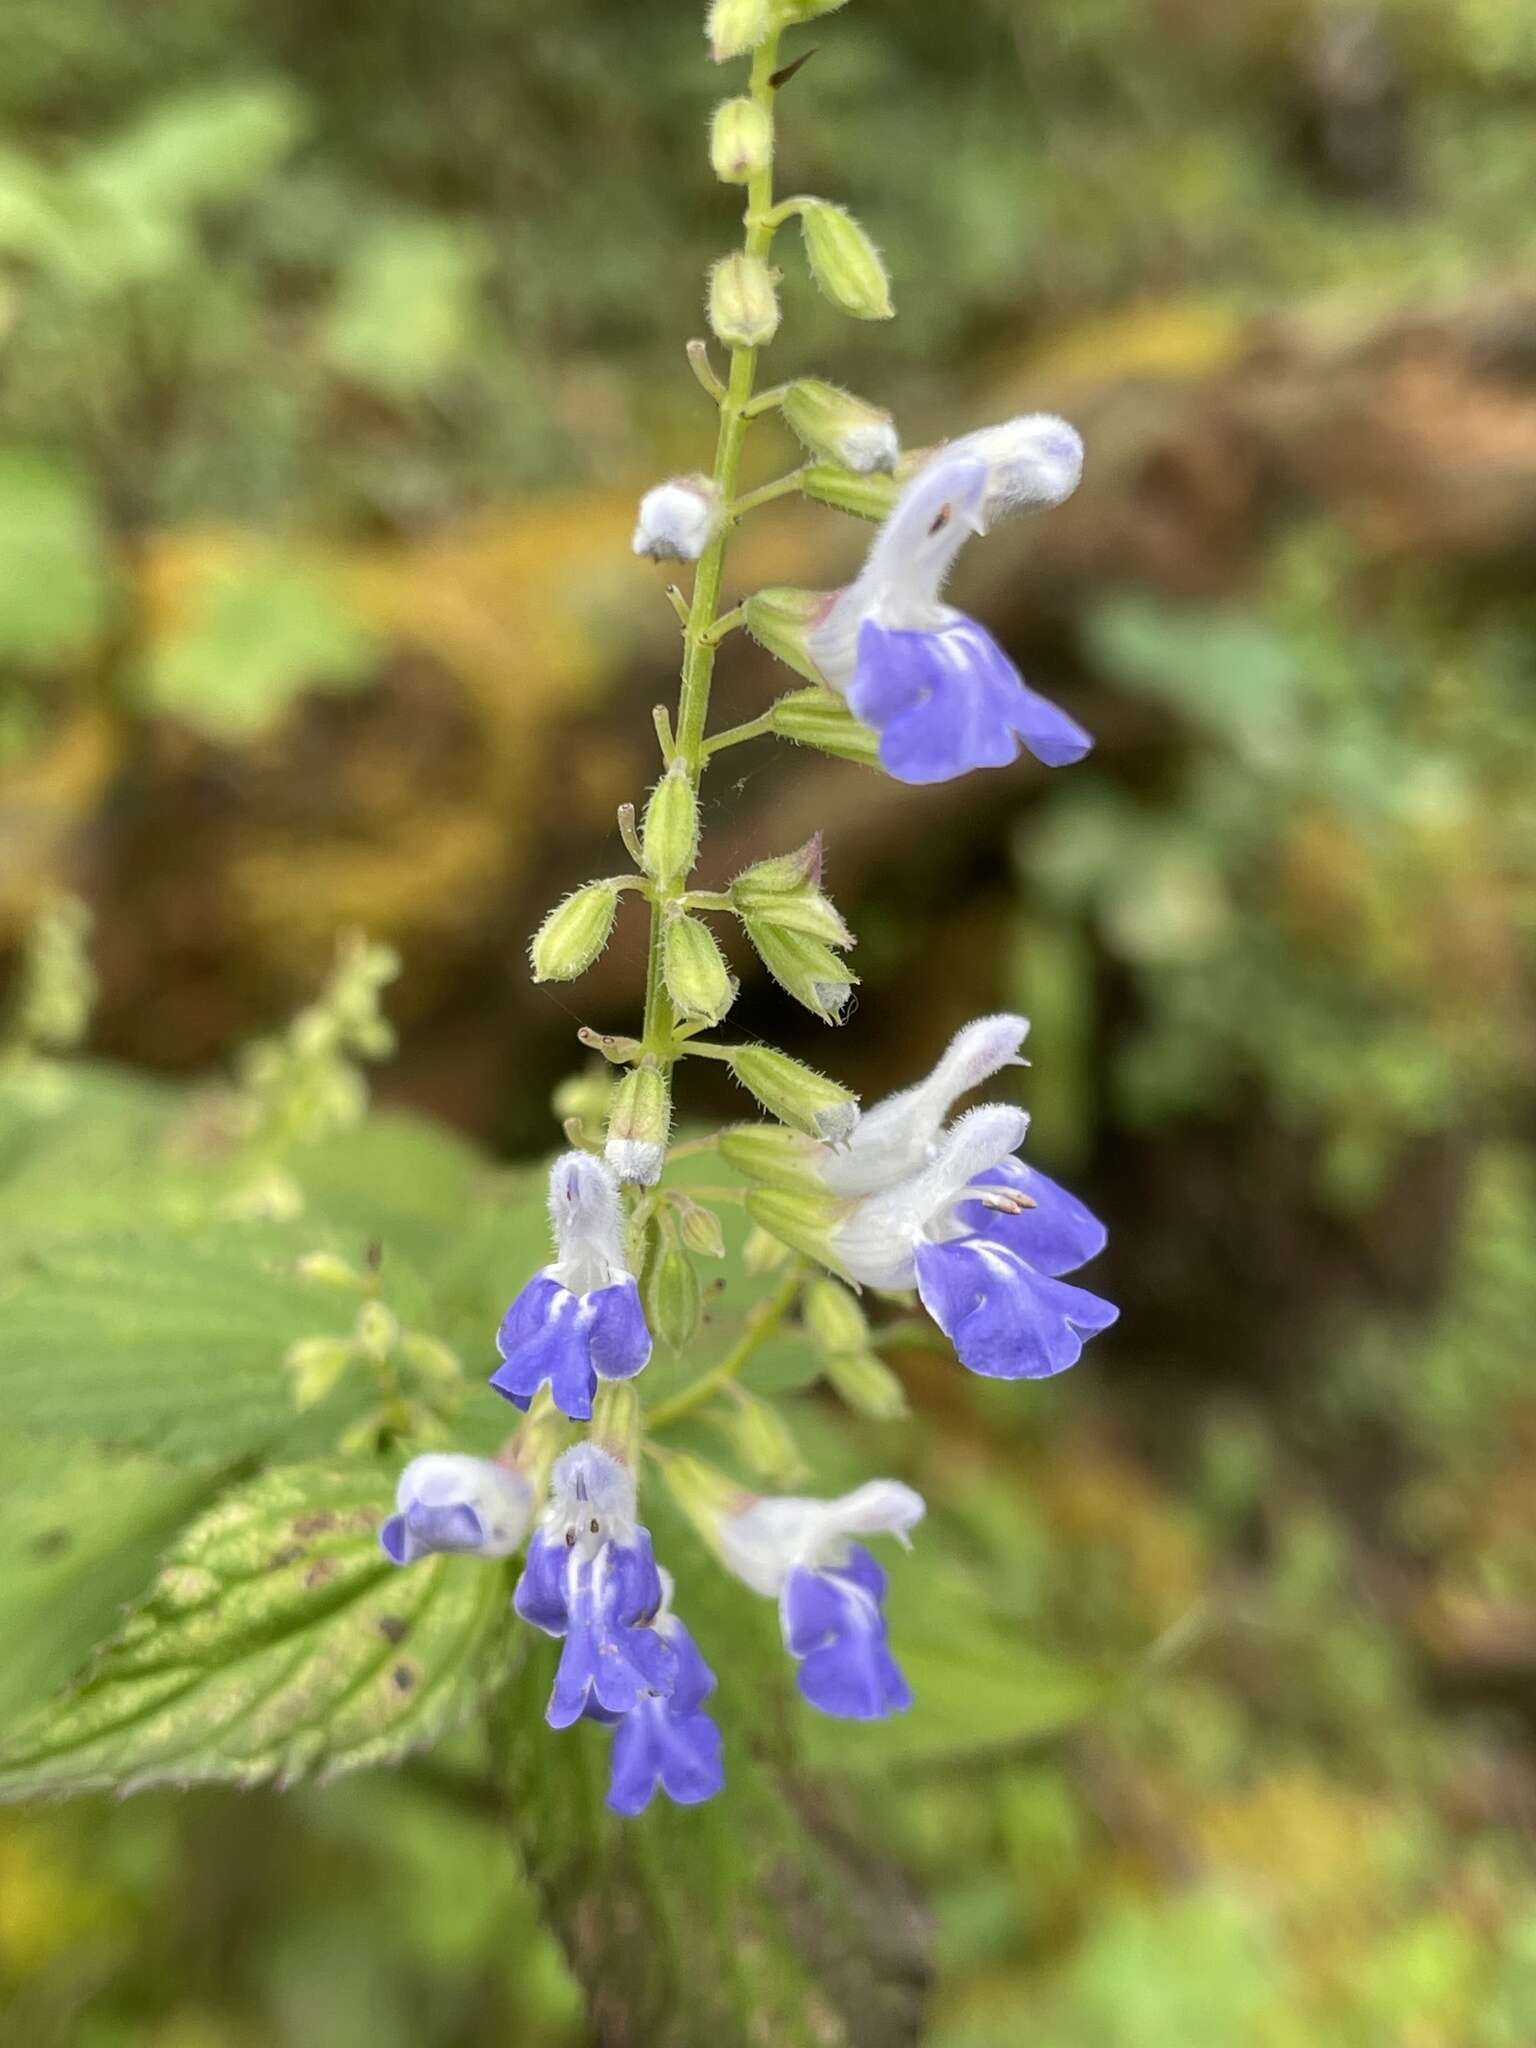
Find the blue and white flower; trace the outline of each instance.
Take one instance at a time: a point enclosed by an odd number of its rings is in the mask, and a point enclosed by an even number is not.
[[[1098,1255],[1108,1234],[1086,1206],[1052,1180],[1011,1156],[1023,1141],[1029,1121],[1022,1109],[988,1104],[963,1115],[950,1127],[921,1171],[862,1200],[829,1235],[834,1258],[850,1279],[887,1292],[914,1287],[967,1368],[983,1376],[1010,1379],[1050,1376],[1076,1363],[1087,1338],[1115,1322],[1118,1312],[1109,1302],[1060,1278]]]
[[[944,582],[969,534],[986,532],[994,516],[1019,506],[1057,505],[1075,490],[1082,470],[1082,440],[1066,422],[1049,415],[1027,415],[965,436],[943,447],[911,480],[875,540],[859,576],[835,597],[805,643],[813,661],[859,719],[879,734],[881,763],[897,779],[917,785],[951,779],[976,768],[1011,764],[1022,746],[1048,767],[1081,760],[1093,746],[1091,736],[1058,707],[1026,686],[1013,663],[983,626],[940,600]]]
[[[797,1664],[797,1686],[808,1703],[831,1715],[858,1720],[876,1719],[911,1706],[911,1692],[890,1650],[884,1612],[885,1572],[856,1537],[888,1533],[907,1545],[910,1531],[926,1512],[921,1496],[899,1481],[882,1478],[834,1501],[792,1497],[762,1497],[721,1520],[717,1536],[727,1567],[758,1593],[778,1599],[783,1641]]]
[[[527,1563],[513,1599],[517,1614],[564,1644],[546,1718],[552,1727],[564,1728],[599,1708],[597,1717],[628,1715],[648,1693],[671,1696],[678,1678],[678,1653],[652,1625],[663,1604],[663,1591],[648,1532],[636,1522],[636,1482],[627,1467],[594,1444],[582,1442],[564,1453],[552,1470],[549,1502],[528,1547]]]
[[[606,1803],[612,1812],[628,1817],[644,1811],[659,1788],[675,1805],[701,1804],[722,1790],[724,1779],[720,1731],[703,1705],[716,1689],[716,1679],[686,1627],[670,1609],[674,1590],[669,1573],[659,1568],[663,1602],[651,1625],[672,1651],[675,1661],[675,1677],[670,1695],[647,1689],[628,1713],[618,1717],[602,1709],[588,1709],[588,1717],[614,1723],[609,1789]]]
[[[841,1147],[817,1146],[813,1164],[816,1178],[827,1191],[839,1197],[862,1197],[889,1187],[919,1171],[931,1161],[939,1134],[956,1099],[1006,1067],[1026,1065],[1019,1053],[1029,1029],[1028,1019],[1002,1012],[975,1020],[960,1029],[927,1078],[864,1109],[851,1137]]]
[[[417,1457],[406,1466],[397,1484],[396,1512],[380,1526],[380,1544],[393,1563],[404,1566],[432,1553],[459,1553],[504,1559],[520,1547],[533,1521],[536,1502],[532,1486],[522,1473],[486,1459],[461,1454],[431,1453]]]
[[[496,1341],[503,1362],[489,1383],[524,1412],[540,1387],[548,1383],[554,1403],[570,1419],[589,1420],[598,1379],[630,1379],[646,1365],[652,1348],[635,1277],[624,1260],[622,1213],[617,1182],[605,1164],[577,1150],[558,1158],[550,1174],[549,1203],[557,1257],[533,1276],[507,1310]]]

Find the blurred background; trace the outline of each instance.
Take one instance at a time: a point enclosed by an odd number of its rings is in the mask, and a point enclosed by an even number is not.
[[[740,959],[743,1023],[874,1094],[904,1082],[966,1016],[1008,1005],[1032,1016],[1031,1155],[1088,1195],[1113,1226],[1099,1285],[1124,1317],[1067,1380],[1000,1400],[924,1353],[911,1366],[927,1487],[1033,1657],[1134,1676],[1038,1736],[893,1766],[864,1825],[921,1896],[933,2048],[1527,2048],[1536,2037],[1536,1182],[1532,1153],[1536,869],[1536,11],[1513,0],[978,0],[858,0],[807,35],[818,54],[783,97],[781,186],[846,200],[884,246],[898,321],[853,329],[815,298],[791,249],[775,372],[820,371],[895,409],[909,446],[1029,408],[1065,412],[1090,448],[1079,497],[968,551],[956,593],[1100,739],[1089,764],[917,790],[769,742],[739,750],[708,787],[706,886],[826,826],[829,886],[859,934],[860,1006],[834,1045]],[[614,864],[612,813],[653,775],[650,706],[671,694],[677,635],[656,572],[627,552],[638,490],[706,457],[711,420],[680,354],[734,213],[703,159],[712,74],[691,4],[628,0],[7,0],[0,84],[0,948],[9,964],[38,905],[65,887],[96,915],[94,1054],[174,1077],[206,1076],[311,994],[346,927],[397,947],[399,1054],[378,1089],[516,1159],[546,1148],[577,1021],[626,1029],[644,967],[638,919],[574,995],[529,986],[522,946],[555,895]],[[582,2042],[579,2000],[499,1826],[401,1778],[288,1796],[203,1794],[0,1814],[0,1987],[17,2041],[84,2048],[477,2048]],[[733,556],[733,585],[842,581],[868,532],[828,510],[775,508]],[[759,710],[784,673],[734,641],[721,667],[720,722]]]

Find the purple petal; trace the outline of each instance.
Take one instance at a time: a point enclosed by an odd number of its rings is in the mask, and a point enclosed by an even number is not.
[[[932,632],[885,628],[867,619],[859,631],[857,667],[847,699],[856,716],[881,734],[881,762],[894,777],[915,785],[948,780],[976,768],[1006,766],[1017,758],[1020,740],[1046,766],[1061,766],[1080,760],[1092,747],[1092,737],[1058,707],[1025,686],[1007,655],[979,623],[961,616]]]
[[[571,1420],[590,1420],[596,1381],[589,1339],[590,1318],[583,1313],[583,1301],[542,1271],[529,1282],[509,1308],[496,1338],[503,1361],[489,1383],[524,1412],[541,1386],[548,1381],[555,1405]]]
[[[1037,1273],[1002,1243],[976,1239],[918,1245],[915,1260],[919,1292],[926,1308],[953,1343],[962,1365],[983,1376],[1008,1379],[1048,1377],[1078,1362],[1085,1338],[1115,1322],[1119,1310],[1087,1291]]]
[[[629,1817],[645,1810],[659,1785],[673,1802],[680,1805],[698,1804],[720,1792],[724,1782],[721,1737],[710,1715],[698,1711],[678,1712],[671,1701],[648,1694],[614,1731],[608,1806],[615,1813]]]
[[[626,1379],[640,1372],[650,1358],[652,1343],[640,1300],[638,1284],[632,1276],[583,1297],[583,1307],[586,1312],[590,1361],[597,1375],[608,1380]]]
[[[386,1519],[379,1531],[380,1544],[386,1554],[395,1565],[403,1566],[410,1560],[409,1541],[404,1517],[398,1513]]]
[[[593,1702],[610,1714],[628,1714],[647,1689],[670,1695],[677,1671],[673,1650],[649,1624],[661,1603],[661,1588],[647,1531],[639,1530],[632,1546],[609,1540],[590,1559],[538,1536],[530,1547],[528,1564],[513,1604],[521,1615],[552,1633],[564,1633],[564,1646],[546,1717],[551,1727],[564,1728],[583,1716]],[[554,1568],[546,1560],[546,1553],[563,1558],[558,1597],[550,1582]],[[553,1627],[541,1616],[555,1610],[557,1597],[562,1627]]]
[[[541,1533],[535,1533],[528,1546],[525,1566],[514,1595],[514,1612],[532,1625],[553,1636],[565,1635],[569,1620],[567,1582],[570,1554],[563,1543],[552,1543]]]
[[[695,1712],[716,1689],[716,1678],[686,1627],[674,1616],[668,1621],[666,1638],[673,1650],[676,1662],[675,1679],[671,1699],[671,1707],[674,1715]]]
[[[796,1684],[808,1703],[841,1718],[868,1720],[906,1709],[912,1703],[910,1690],[889,1650],[881,1602],[886,1584],[884,1573],[866,1549],[854,1545],[846,1565],[821,1571],[798,1566],[788,1574],[781,1602],[781,1619],[786,1647],[800,1660]]]
[[[956,1212],[959,1220],[974,1236],[1002,1243],[1037,1272],[1054,1278],[1073,1271],[1098,1255],[1107,1241],[1107,1229],[1080,1200],[1042,1173],[1015,1158],[1010,1158],[975,1178],[973,1185],[1004,1186],[1027,1194],[1037,1206],[1011,1216],[974,1201],[960,1204]]]

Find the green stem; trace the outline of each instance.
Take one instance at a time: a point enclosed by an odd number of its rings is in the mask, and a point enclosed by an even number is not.
[[[651,1430],[676,1422],[712,1398],[718,1392],[735,1381],[763,1345],[778,1329],[799,1295],[802,1277],[797,1265],[772,1294],[764,1298],[749,1314],[741,1337],[718,1364],[668,1400],[661,1402],[646,1418]]]
[[[675,733],[675,752],[696,794],[706,760],[705,736],[716,646],[710,634],[716,623],[729,536],[728,521],[699,560],[684,632],[684,652]],[[713,475],[722,503],[734,502],[756,371],[757,349],[739,346],[731,351],[728,379],[722,399]],[[645,1052],[667,1074],[679,1051],[662,976],[662,935],[668,902],[659,896],[653,903],[642,1038]],[[773,240],[771,154],[768,164],[750,180],[747,192],[745,253],[766,261]],[[774,32],[754,53],[748,93],[772,120],[774,89],[771,82],[778,63],[779,34]]]
[[[799,489],[806,472],[807,464],[745,494],[731,504],[729,517],[734,521],[750,511]]]
[[[730,747],[771,733],[774,728],[772,712],[762,714],[757,717],[725,730],[707,740],[705,746],[706,757],[711,757],[716,753]]]

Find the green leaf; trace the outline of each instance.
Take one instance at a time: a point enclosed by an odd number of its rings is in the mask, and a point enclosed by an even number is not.
[[[165,1158],[166,1139],[183,1098],[166,1085],[102,1065],[73,1061],[58,1068],[55,1098],[41,1107],[14,1089],[0,1089],[0,1255],[8,1264],[58,1239],[89,1232],[146,1225],[196,1204],[195,1191],[184,1163],[179,1169]]]
[[[0,1521],[0,1636],[6,1647],[0,1661],[0,1725],[8,1725],[68,1679],[117,1625],[123,1604],[143,1592],[160,1554],[189,1513],[202,1506],[221,1481],[205,1474],[190,1476],[149,1457],[112,1455],[94,1447],[10,1434],[0,1444],[0,1495],[6,1506]]]
[[[104,624],[111,582],[111,566],[92,494],[84,478],[64,463],[23,448],[0,449],[0,658],[46,665],[79,655],[92,644]]]
[[[508,1610],[510,1569],[474,1559],[432,1558],[398,1572],[380,1554],[376,1530],[388,1506],[388,1479],[374,1467],[281,1467],[231,1492],[181,1536],[146,1597],[75,1693],[34,1716],[0,1745],[0,1798],[112,1788],[125,1793],[160,1784],[289,1782],[395,1762],[459,1722],[506,1673],[512,1634]]]
[[[115,1234],[66,1242],[10,1266],[0,1278],[0,1400],[10,1426],[154,1450],[171,1459],[228,1457],[286,1442],[330,1443],[350,1410],[332,1400],[297,1418],[282,1361],[289,1346],[301,1336],[342,1333],[356,1307],[334,1290],[298,1277],[295,1257],[306,1241],[289,1231],[236,1223],[203,1230],[195,1236]]]
[[[238,742],[271,729],[307,689],[354,690],[369,681],[377,657],[377,638],[323,562],[275,549],[225,563],[197,592],[187,614],[150,651],[142,685],[151,708],[175,716],[216,739]]]

